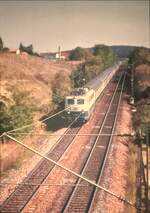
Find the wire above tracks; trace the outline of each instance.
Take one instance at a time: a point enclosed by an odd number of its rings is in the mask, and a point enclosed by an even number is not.
[[[130,201],[126,200],[127,199],[123,197],[114,193],[109,190],[104,188],[105,187],[102,187],[94,182],[86,178],[71,170],[58,163],[44,155],[32,148],[31,148],[28,146],[24,144],[18,140],[14,138],[8,134],[6,132],[5,136],[6,136],[17,143],[21,145],[27,149],[38,155],[43,158],[44,158],[49,161],[56,165],[57,166],[74,175],[79,178],[83,179],[84,180],[88,183],[92,185],[97,187],[99,189],[103,190],[109,194],[128,204],[132,206],[137,208],[135,204]]]
[[[37,123],[39,124],[31,123],[33,124],[29,124],[15,129],[8,131],[7,132],[7,133],[11,133],[19,130],[27,128],[33,126],[40,125],[42,124]],[[71,107],[67,107],[69,108],[66,108],[48,117],[42,120],[40,120],[41,123],[46,121],[57,115],[63,113],[61,112],[65,111]]]

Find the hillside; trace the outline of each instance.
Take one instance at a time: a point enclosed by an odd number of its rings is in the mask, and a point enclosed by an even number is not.
[[[40,109],[44,110],[52,107],[52,93],[51,86],[56,74],[62,72],[68,75],[74,67],[67,62],[61,61],[63,62],[52,62],[48,60],[39,57],[33,56],[26,54],[19,55],[7,53],[0,53],[0,65],[1,87],[1,91],[0,95],[1,103],[3,102],[5,105],[9,105],[13,102],[12,97],[12,93],[16,88],[22,91],[28,91],[32,99],[32,103],[36,105]]]

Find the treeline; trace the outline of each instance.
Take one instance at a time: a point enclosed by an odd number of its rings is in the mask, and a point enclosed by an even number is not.
[[[150,50],[149,48],[141,47],[136,47],[132,53],[131,54],[129,58],[129,63],[135,66],[142,64],[146,64],[150,65]]]
[[[33,44],[32,44],[28,46],[23,45],[22,42],[19,44],[19,48],[18,48],[20,52],[21,54],[21,52],[25,52],[29,54],[29,55],[33,55],[41,57],[40,56],[37,52],[34,51]],[[9,50],[9,48],[4,46],[4,43],[2,38],[0,36],[0,52],[8,52]]]
[[[98,75],[101,72],[105,69],[113,65],[117,60],[118,59],[116,54],[113,51],[111,47],[104,45],[95,45],[94,48],[89,49],[78,47],[73,50],[72,51],[70,55],[70,60],[81,60],[82,62],[83,63],[79,65],[72,73],[70,77],[72,82],[72,87],[78,87],[82,86],[82,85]]]
[[[147,125],[150,125],[150,50],[149,48],[139,47],[134,50],[129,59],[129,62],[133,70],[134,74],[134,84],[135,96],[137,112],[134,115],[134,123],[136,128],[140,128],[145,129],[146,124]]]

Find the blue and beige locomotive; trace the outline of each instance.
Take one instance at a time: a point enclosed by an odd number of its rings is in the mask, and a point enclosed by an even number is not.
[[[83,120],[84,121],[88,120],[94,108],[95,104],[95,91],[93,89],[85,88],[79,88],[73,91],[72,91],[71,95],[66,97],[65,102],[65,107],[68,108],[67,111],[68,117],[75,117],[73,118],[79,117],[79,120]]]
[[[78,88],[72,91],[70,95],[65,97],[65,103],[66,113],[68,118],[78,118],[78,120],[80,120],[84,122],[88,120],[89,120],[90,117],[95,107],[95,105],[96,101],[101,94],[108,83],[112,78],[117,71],[118,71],[120,64],[121,63],[119,63],[114,66],[104,71],[99,75],[93,79],[83,87],[82,88]]]

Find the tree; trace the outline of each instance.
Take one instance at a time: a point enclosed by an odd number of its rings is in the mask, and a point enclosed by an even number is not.
[[[33,55],[34,54],[33,49],[33,45],[32,44],[28,46],[25,46],[21,43],[20,42],[19,48],[20,52],[26,52],[31,55]]]
[[[52,86],[53,97],[53,101],[57,106],[58,107],[63,107],[64,101],[64,97],[70,92],[71,86],[70,78],[69,77],[67,73],[66,75],[66,73],[62,71],[63,72],[56,73]]]
[[[71,74],[70,79],[71,77],[73,87],[79,87],[83,86],[83,78],[87,82],[98,75],[101,71],[108,67],[112,66],[116,61],[117,59],[116,55],[113,51],[111,47],[103,45],[95,45],[95,46],[93,49],[93,53],[92,55],[92,50],[80,48],[78,46],[77,48],[73,50],[72,54],[70,55],[71,59],[84,59],[84,62],[77,67]]]
[[[77,88],[82,86],[83,80],[84,78],[85,80],[85,64],[82,64],[80,65],[72,72],[70,77],[72,82],[73,87]]]
[[[3,105],[0,109],[0,133],[6,132],[19,127],[30,124],[33,122],[34,111],[34,107],[32,106],[27,105],[28,100],[28,96],[23,92],[19,91],[16,90],[13,94],[13,96],[14,104],[8,107]],[[27,132],[30,129],[26,129]]]
[[[150,64],[150,50],[149,48],[141,47],[137,47],[131,54],[129,58],[129,63],[131,64],[138,65],[146,63],[144,64]]]
[[[72,49],[69,59],[72,60],[87,60],[92,57],[92,54],[90,50],[88,49],[83,48],[79,47],[76,47],[73,51]]]
[[[3,50],[4,45],[3,47],[3,41],[1,37],[0,38],[0,51]]]
[[[104,68],[106,68],[112,65],[113,65],[113,63],[117,60],[117,56],[116,55],[113,51],[111,47],[105,45],[101,45],[102,44],[98,45],[95,45],[93,51],[94,51],[94,55],[97,56],[99,56],[101,58],[103,65],[104,63]]]

